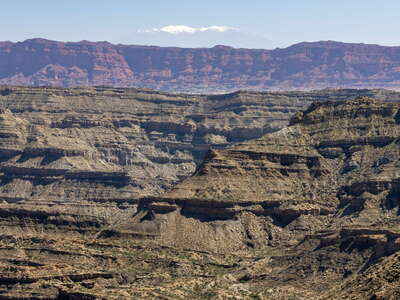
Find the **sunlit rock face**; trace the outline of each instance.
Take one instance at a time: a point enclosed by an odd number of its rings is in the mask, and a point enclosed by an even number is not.
[[[216,46],[212,48],[186,48],[126,45],[114,45],[107,42],[90,42],[86,41],[65,43],[41,39],[32,39],[22,42],[0,42],[0,84],[55,86],[63,87],[105,85],[123,87],[142,87],[159,89],[166,91],[203,93],[228,92],[240,89],[251,90],[309,90],[329,87],[366,88],[386,88],[399,89],[399,47],[388,47],[376,45],[344,43],[328,41],[296,44],[287,48],[271,50],[234,48],[226,46]]]
[[[53,200],[96,199],[124,199],[158,195],[178,182],[193,174],[209,148],[223,148],[276,131],[288,124],[291,115],[309,105],[312,101],[328,99],[338,100],[359,95],[379,95],[386,100],[395,101],[400,99],[398,94],[386,91],[354,90],[270,93],[244,92],[211,96],[201,95],[169,94],[149,90],[106,88],[79,88],[73,89],[13,87],[0,88],[0,144],[2,172],[8,176],[0,190],[4,197],[29,198],[44,198]],[[65,181],[80,191],[63,186]],[[18,188],[12,187],[18,182]]]
[[[400,106],[398,93],[380,90],[351,90],[271,93],[241,92],[217,96],[170,94],[147,90],[108,88],[42,88],[4,87],[0,90],[0,268],[0,298],[45,299],[107,299],[111,297],[144,299],[166,295],[173,298],[203,299],[209,297],[247,299],[255,295],[269,299],[335,299],[339,298],[377,299],[398,293],[399,209]],[[378,96],[382,101],[365,96]]]
[[[151,213],[163,215],[171,210],[183,217],[197,218],[200,222],[204,220],[227,222],[226,227],[232,226],[235,230],[224,232],[221,227],[222,238],[233,232],[237,233],[236,240],[229,237],[230,243],[221,238],[219,248],[229,245],[244,246],[249,242],[242,238],[242,245],[238,242],[249,229],[241,218],[250,214],[264,233],[254,236],[254,243],[258,245],[279,242],[295,243],[296,238],[302,239],[305,234],[321,230],[336,230],[348,226],[394,226],[397,222],[399,179],[399,123],[397,119],[399,108],[398,103],[384,103],[364,96],[352,101],[314,103],[306,111],[295,114],[290,121],[290,126],[281,130],[227,149],[210,151],[194,176],[177,185],[169,192],[158,198],[150,200],[150,205],[142,203]],[[208,243],[213,238],[218,239],[218,235],[211,234],[208,238],[199,240]],[[168,209],[165,213],[163,206],[168,204]],[[172,231],[167,229],[164,233],[168,234]]]

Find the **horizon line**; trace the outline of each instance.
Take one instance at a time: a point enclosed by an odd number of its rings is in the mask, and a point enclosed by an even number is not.
[[[213,46],[203,47],[194,47],[169,46],[165,46],[146,44],[138,44],[116,43],[110,42],[105,40],[101,41],[83,40],[76,41],[62,40],[56,40],[45,38],[39,37],[35,37],[19,41],[14,41],[8,40],[0,41],[0,43],[10,43],[14,44],[23,43],[30,41],[44,41],[57,43],[70,44],[83,43],[100,44],[102,43],[117,46],[125,46],[148,47],[168,48],[191,49],[203,49],[224,48],[237,49],[260,50],[269,50],[271,51],[279,49],[286,49],[295,46],[303,44],[319,44],[326,43],[337,44],[360,45],[375,46],[391,48],[395,48],[400,47],[400,45],[386,45],[374,43],[356,42],[346,42],[334,40],[305,41],[296,42],[285,47],[267,48],[234,47],[236,46],[221,44],[217,44]]]

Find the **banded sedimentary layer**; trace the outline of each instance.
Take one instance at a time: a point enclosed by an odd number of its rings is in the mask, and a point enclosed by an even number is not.
[[[237,49],[226,46],[216,46],[212,48],[188,48],[124,45],[116,45],[106,42],[60,42],[41,39],[30,39],[22,42],[0,42],[0,84],[39,86],[62,86],[66,87],[104,85],[123,87],[143,87],[171,91],[204,93],[227,92],[239,89],[254,90],[308,90],[328,87],[365,88],[386,88],[399,89],[399,55],[400,47],[390,47],[375,45],[348,43],[329,41],[299,43],[286,48],[270,50],[262,49]]]
[[[261,280],[259,274],[251,272],[241,279],[253,284],[274,281],[277,286],[286,286],[288,276],[307,291],[325,292],[328,287],[341,290],[340,284],[332,284],[351,276],[357,283],[373,271],[384,257],[390,257],[400,250],[399,214],[400,168],[400,124],[399,120],[400,106],[396,103],[384,103],[363,96],[353,101],[314,103],[308,109],[293,116],[288,127],[275,133],[268,134],[259,139],[243,143],[230,149],[210,151],[195,175],[179,184],[161,197],[143,199],[138,209],[138,214],[142,214],[142,220],[124,226],[135,232],[153,233],[161,242],[178,247],[190,246],[215,252],[242,251],[247,248],[263,249],[267,248],[281,249],[280,255],[271,256],[269,262],[265,263]],[[381,280],[387,291],[376,287],[370,290],[366,284],[360,292],[347,281],[347,289],[358,299],[371,298],[382,299],[393,292],[393,283]],[[309,286],[310,282],[324,282],[324,290]],[[336,293],[332,292],[325,297],[336,299]],[[398,283],[399,277],[390,278]],[[286,270],[276,270],[277,265]]]
[[[133,298],[250,299],[255,297],[269,299],[332,299],[352,297],[356,299],[387,299],[398,292],[398,252],[400,248],[399,216],[400,166],[400,107],[397,93],[385,91],[349,90],[302,93],[238,93],[216,96],[173,95],[149,91],[100,88],[86,89],[33,89],[10,87],[2,89],[0,123],[0,225],[2,229],[0,240],[0,299],[128,299]],[[375,100],[364,95],[378,96],[386,101]]]
[[[242,141],[257,138],[281,128],[287,124],[291,115],[309,105],[311,101],[330,99],[338,100],[359,95],[377,95],[389,101],[400,101],[400,94],[381,90],[332,90],[304,93],[294,92],[272,93],[239,92],[231,94],[213,96],[169,94],[146,90],[102,88],[84,88],[70,89],[48,88],[3,87],[0,92],[1,118],[0,128],[2,136],[0,143],[1,158],[0,169],[4,180],[16,179],[0,188],[4,197],[29,198],[42,198],[48,200],[98,200],[134,198],[157,195],[193,173],[209,148],[223,148]],[[108,181],[105,190],[98,187]],[[67,186],[79,187],[78,191]]]

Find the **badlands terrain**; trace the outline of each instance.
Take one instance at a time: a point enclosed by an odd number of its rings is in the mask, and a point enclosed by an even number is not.
[[[171,94],[149,90],[99,87],[85,88],[40,88],[3,86],[0,92],[0,299],[319,299],[400,299],[400,261],[399,199],[400,191],[400,93],[383,90],[324,90],[308,92],[238,92],[220,95]]]

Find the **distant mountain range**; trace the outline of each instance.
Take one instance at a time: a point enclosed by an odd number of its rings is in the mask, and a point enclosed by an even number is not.
[[[141,45],[155,45],[165,47],[171,47],[198,48],[211,47],[222,44],[238,48],[256,48],[271,49],[288,45],[286,44],[271,40],[264,36],[244,31],[238,28],[223,26],[193,27],[184,25],[170,25],[159,28],[151,28],[138,30],[117,39],[119,43]]]
[[[345,43],[330,41],[300,43],[283,49],[279,48],[273,50],[255,49],[238,49],[226,46],[216,46],[212,48],[184,48],[112,44],[107,42],[60,42],[41,39],[30,39],[22,42],[0,42],[0,84],[43,86],[85,86],[102,85],[124,87],[139,87],[152,88],[166,91],[203,93],[224,92],[241,89],[252,90],[306,90],[326,88],[381,88],[400,89],[400,47],[390,47],[377,45]]]

